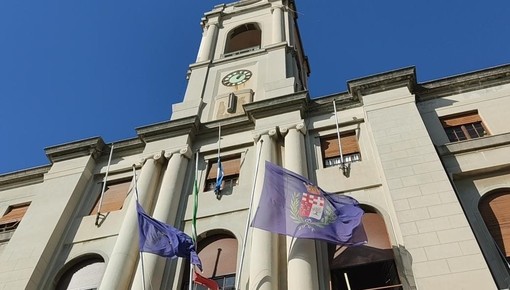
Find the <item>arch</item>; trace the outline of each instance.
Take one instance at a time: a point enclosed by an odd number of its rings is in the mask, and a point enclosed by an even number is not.
[[[227,33],[227,38],[224,53],[225,56],[233,55],[239,53],[241,53],[247,50],[249,51],[260,48],[261,44],[261,40],[262,32],[257,23],[247,23],[236,27]]]
[[[365,211],[363,218],[363,226],[367,235],[367,244],[359,246],[351,247],[329,244],[329,254],[331,281],[332,289],[338,290],[357,289],[386,289],[377,287],[388,287],[387,289],[403,289],[401,284],[391,243],[383,216],[374,208],[364,205],[362,207]]]
[[[499,249],[507,261],[510,261],[510,189],[506,188],[503,188],[494,190],[483,195],[480,199],[478,206],[479,211],[483,219],[488,230]]]
[[[203,269],[201,275],[217,282],[221,289],[234,289],[237,266],[238,242],[234,234],[226,230],[211,230],[201,234],[197,243],[197,251],[202,263]],[[189,268],[187,268],[182,278],[187,279],[189,276]],[[188,289],[188,285],[186,281],[183,281],[183,289]]]
[[[70,261],[63,267],[56,283],[55,290],[92,289],[98,288],[101,282],[105,270],[106,264],[102,256],[98,254],[85,254]]]

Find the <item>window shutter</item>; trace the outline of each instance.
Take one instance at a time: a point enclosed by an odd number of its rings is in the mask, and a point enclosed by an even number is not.
[[[21,221],[27,210],[30,204],[20,204],[22,205],[17,205],[9,206],[9,207],[6,213],[0,219],[0,225],[4,225]]]
[[[339,156],[340,154],[337,135],[336,134],[321,138],[321,145],[323,156],[323,158],[330,158]],[[342,154],[344,155],[356,153],[359,153],[359,147],[356,135],[354,131],[346,133],[340,134],[342,149]]]
[[[131,180],[126,181],[119,183],[111,184],[107,184],[106,189],[104,193],[103,200],[101,208],[101,212],[109,212],[118,210],[122,209],[124,201],[128,193],[131,184]],[[98,214],[97,213],[101,196],[99,196],[96,202],[94,207],[90,213],[90,215]]]
[[[480,207],[480,212],[490,233],[506,257],[510,257],[510,192],[503,192],[501,193],[496,193],[491,195],[487,198],[482,200]]]
[[[240,156],[238,156],[234,158],[230,158],[222,159],[221,161],[223,168],[225,177],[227,176],[238,175],[240,170]],[[208,180],[212,179],[216,179],[217,175],[217,159],[211,164],[209,172],[206,179]]]
[[[462,115],[450,116],[442,117],[441,120],[443,127],[450,127],[473,123],[480,122],[482,121],[477,112],[469,112],[471,113],[460,114]]]

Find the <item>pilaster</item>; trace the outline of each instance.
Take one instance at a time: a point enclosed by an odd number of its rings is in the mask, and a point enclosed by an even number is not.
[[[288,289],[318,289],[318,285],[317,260],[314,240],[304,239],[296,239],[291,237],[287,237],[287,257],[288,261],[287,268],[287,277]],[[307,175],[306,153],[304,139],[304,134],[306,134],[306,127],[303,123],[299,123],[294,127],[287,128],[283,131],[287,132],[285,136],[285,168],[306,177]]]
[[[62,237],[65,236],[69,221],[73,219],[87,184],[92,177],[92,172],[95,165],[94,155],[89,150],[97,147],[86,141],[79,144],[75,143],[52,147],[52,153],[61,157],[53,160],[53,165],[44,176],[44,181],[37,190],[41,193],[35,195],[23,219],[0,256],[0,289],[39,289],[55,255],[59,252],[59,247]],[[91,143],[96,144],[95,140]]]
[[[154,155],[150,158],[142,160],[143,166],[139,177],[137,181],[137,190],[132,192],[130,201],[118,236],[105,271],[100,288],[101,290],[120,289],[127,289],[131,283],[132,274],[139,257],[138,245],[137,241],[138,237],[138,226],[136,206],[136,198],[135,193],[138,192],[138,199],[143,208],[149,213],[158,183],[163,159],[163,152]]]
[[[250,256],[249,287],[250,290],[272,290],[277,289],[278,283],[278,266],[277,259],[278,255],[277,248],[277,236],[269,232],[255,228],[253,228]],[[275,128],[265,132],[258,132],[254,134],[254,139],[261,143],[261,149],[255,188],[253,209],[257,209],[262,190],[264,179],[266,161],[274,161],[275,157],[275,141],[274,137],[277,136],[277,129]],[[253,215],[256,213],[253,210]]]
[[[167,152],[164,157],[168,162],[162,179],[157,201],[154,210],[153,217],[158,220],[174,226],[179,205],[181,201],[183,183],[185,178],[186,168],[191,155],[191,149],[189,145],[176,152]],[[138,263],[136,274],[132,284],[131,289],[150,289],[151,286],[161,285],[165,263],[168,259],[149,253],[143,253],[144,257],[145,288],[142,284],[142,272],[141,263]]]
[[[283,21],[283,15],[282,6],[278,5],[279,6],[274,6],[271,8],[273,21],[272,34],[272,39],[273,43],[279,43],[283,41],[284,30]]]
[[[416,287],[420,289],[494,289],[495,286],[479,248],[474,249],[469,253],[462,253],[462,243],[468,242],[476,244],[475,238],[464,215],[459,215],[462,210],[455,193],[428,133],[415,103],[415,97],[409,90],[408,81],[411,77],[404,70],[387,75],[390,78],[395,75],[394,88],[378,92],[374,83],[389,82],[382,76],[376,76],[372,79],[368,78],[363,81],[364,93],[359,94],[363,99],[367,123],[367,128],[371,132],[375,148],[378,152],[381,173],[385,181],[383,186],[387,194],[388,209],[396,241],[399,245],[396,252],[405,272],[401,273],[402,281],[408,288]],[[477,277],[477,282],[466,285],[464,275],[459,275],[459,271]],[[456,266],[460,261],[473,265],[465,271]],[[448,212],[440,211],[448,207]]]

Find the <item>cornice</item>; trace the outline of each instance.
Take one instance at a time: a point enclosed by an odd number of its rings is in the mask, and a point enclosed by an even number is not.
[[[416,71],[414,66],[400,69],[353,80],[347,82],[350,94],[361,100],[362,96],[368,95],[385,91],[407,86],[411,93],[416,85]]]
[[[308,117],[313,116],[334,112],[333,100],[335,100],[337,107],[339,111],[361,106],[362,102],[357,98],[353,96],[347,92],[343,92],[312,99],[309,103],[308,109],[307,111]]]
[[[260,48],[254,50],[232,55],[211,60],[203,61],[202,62],[193,64],[189,66],[190,69],[194,69],[208,66],[209,65],[215,65],[238,61],[241,59],[247,59],[255,57],[255,56],[268,54],[269,52],[274,51],[280,49],[286,49],[286,51],[292,51],[296,49],[285,42],[281,42],[274,44],[270,44]]]
[[[94,158],[100,156],[105,146],[104,140],[100,137],[92,137],[92,138],[81,140],[45,148],[45,152],[48,158],[52,163],[56,162],[90,155]]]
[[[242,14],[251,12],[262,9],[263,8],[271,7],[271,3],[267,1],[257,0],[246,0],[242,1],[239,1],[231,3],[225,5],[225,9],[223,12],[227,15],[238,14]]]
[[[9,186],[20,185],[18,186],[33,184],[42,181],[44,176],[50,169],[52,165],[46,165],[42,166],[13,172],[0,175],[0,188],[4,188]]]
[[[510,64],[508,64],[482,70],[445,78],[420,84],[416,87],[416,93],[417,101],[424,101],[445,96],[467,92],[510,83]]]
[[[195,135],[198,130],[200,122],[198,116],[193,116],[189,117],[154,124],[137,128],[136,129],[138,135],[142,141],[146,143],[148,142],[160,140],[165,138],[169,138],[177,136],[189,134],[190,135]]]
[[[239,116],[217,120],[216,120],[200,124],[200,136],[213,135],[217,135],[219,127],[221,126],[222,135],[232,134],[253,129],[255,126],[253,120],[249,119],[247,115],[241,115]]]
[[[120,140],[113,143],[114,148],[113,152],[114,156],[120,156],[128,154],[130,154],[133,152],[142,152],[145,146],[145,144],[141,139],[137,137],[138,138],[133,138],[124,140]],[[112,143],[108,143],[110,144],[106,144],[102,151],[101,157],[102,156],[109,156],[109,154],[111,150]]]
[[[263,100],[243,105],[244,109],[250,120],[253,120],[298,110],[301,112],[302,117],[307,107],[308,97],[308,91],[303,91],[280,97]]]

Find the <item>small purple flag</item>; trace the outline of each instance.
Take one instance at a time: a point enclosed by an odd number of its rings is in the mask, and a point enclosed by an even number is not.
[[[344,195],[327,193],[302,176],[266,161],[264,183],[258,208],[252,223],[253,227],[298,238],[304,238],[324,240],[335,244],[352,245],[366,244],[367,238],[361,223],[363,211],[355,199]]]
[[[141,252],[146,252],[169,258],[180,257],[191,259],[191,263],[197,266],[201,271],[202,268],[201,262],[195,250],[192,239],[185,233],[169,225],[159,221],[147,215],[137,200],[137,208],[139,228],[139,248]]]

